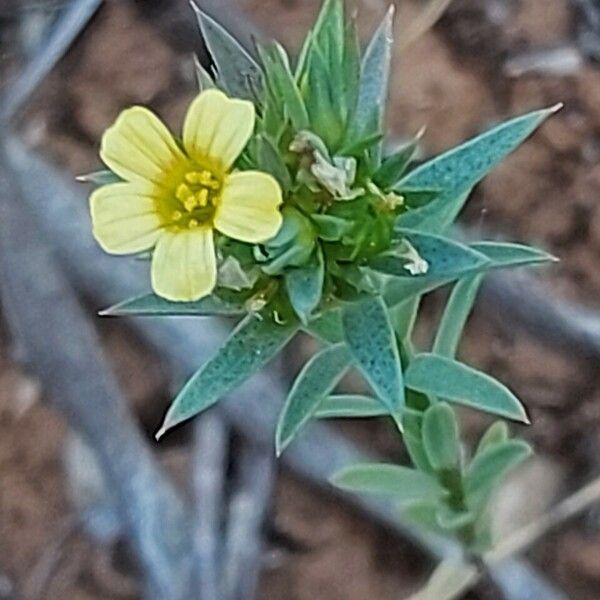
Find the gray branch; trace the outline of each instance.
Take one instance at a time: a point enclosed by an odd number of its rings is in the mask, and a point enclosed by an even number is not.
[[[241,447],[227,521],[227,533],[223,559],[222,582],[223,586],[221,596],[222,600],[251,600],[255,597],[262,560],[263,540],[262,531],[265,518],[271,502],[275,468],[273,455],[268,449],[246,442]]]
[[[114,492],[128,536],[141,564],[147,585],[147,597],[158,600],[188,600],[190,545],[186,525],[188,515],[175,491],[157,465],[129,412],[100,350],[100,344],[66,279],[55,262],[52,252],[32,220],[16,182],[0,155],[0,297],[9,329],[18,344],[27,365],[40,379],[52,403],[87,440],[94,449],[110,487]]]
[[[103,0],[73,0],[62,15],[57,26],[52,31],[48,38],[41,42],[38,49],[17,80],[9,86],[5,97],[0,99],[0,121],[9,122],[19,111],[62,56],[99,7]]]
[[[221,549],[219,544],[222,530],[223,510],[225,499],[225,481],[228,453],[228,428],[221,415],[213,409],[197,419],[194,430],[194,447],[192,455],[192,476],[194,484],[194,496],[195,518],[193,527],[194,535],[194,591],[198,600],[220,600],[219,591],[219,581],[221,569]]]

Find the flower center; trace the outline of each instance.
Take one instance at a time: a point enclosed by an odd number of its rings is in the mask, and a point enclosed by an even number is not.
[[[212,222],[222,185],[220,180],[207,170],[192,170],[185,173],[181,182],[174,189],[174,201],[168,217],[171,224],[178,229],[193,229],[201,225]]]

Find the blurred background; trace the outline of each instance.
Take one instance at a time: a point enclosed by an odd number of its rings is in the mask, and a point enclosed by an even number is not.
[[[101,168],[98,157],[100,135],[126,105],[142,103],[155,109],[176,132],[196,88],[193,53],[208,61],[193,12],[185,0],[0,0],[0,300],[0,600],[208,599],[357,600],[406,598],[423,584],[442,550],[395,523],[397,515],[384,506],[359,503],[331,492],[325,477],[363,452],[399,461],[406,459],[393,429],[385,422],[336,423],[311,429],[282,462],[275,465],[270,437],[273,420],[289,382],[312,349],[304,339],[296,341],[281,361],[225,402],[224,407],[178,429],[158,445],[152,437],[175,390],[223,337],[226,325],[205,321],[174,325],[96,317],[98,310],[147,287],[143,263],[104,257],[90,239],[85,187],[74,176]],[[564,101],[565,107],[476,189],[462,221],[472,235],[536,244],[560,257],[560,263],[542,272],[496,277],[482,291],[461,348],[461,358],[508,383],[529,408],[533,425],[517,431],[535,444],[537,454],[511,481],[497,501],[497,526],[504,534],[533,520],[600,474],[600,264],[600,3],[596,0],[398,0],[389,121],[390,138],[401,141],[426,126],[420,152],[425,159],[510,116]],[[466,596],[479,599],[600,599],[600,512],[595,507],[559,524],[530,546],[508,578],[497,572]],[[249,44],[252,35],[275,36],[294,54],[320,7],[318,0],[219,0],[200,4]],[[353,0],[365,39],[386,11],[387,0]],[[440,296],[426,301],[418,339],[426,345],[438,314]],[[488,421],[466,410],[461,418],[467,439],[475,440]]]

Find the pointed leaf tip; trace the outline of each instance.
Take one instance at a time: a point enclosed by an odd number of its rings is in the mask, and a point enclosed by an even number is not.
[[[550,114],[554,114],[560,111],[565,106],[563,102],[559,102],[554,105],[548,108],[547,110]]]
[[[167,430],[199,414],[217,402],[227,393],[242,383],[267,363],[291,340],[298,328],[298,321],[291,319],[282,324],[275,323],[268,313],[260,313],[247,315],[235,328],[223,344],[215,353],[188,381],[172,403],[163,422],[162,430]]]

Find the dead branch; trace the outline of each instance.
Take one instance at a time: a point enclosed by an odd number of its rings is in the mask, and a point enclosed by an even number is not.
[[[7,88],[6,96],[0,100],[0,120],[7,122],[13,118],[28,100],[44,78],[46,77],[99,7],[103,0],[74,0],[61,17],[48,38],[44,39],[40,46],[17,80]]]
[[[229,506],[226,537],[223,560],[222,579],[222,599],[227,600],[254,600],[262,563],[263,538],[262,533],[263,525],[271,500],[275,470],[274,457],[267,448],[257,446],[247,441],[241,445],[234,486]]]
[[[190,540],[186,525],[188,517],[181,500],[157,464],[126,406],[100,350],[100,344],[66,279],[58,267],[50,250],[27,210],[18,182],[13,179],[4,156],[0,156],[0,295],[7,324],[24,356],[27,365],[40,379],[51,402],[89,442],[105,472],[110,489],[114,491],[124,524],[145,576],[148,598],[186,600],[190,569]]]
[[[197,419],[194,430],[194,445],[192,455],[192,477],[194,484],[194,499],[195,515],[193,528],[194,562],[194,592],[199,600],[219,600],[219,582],[221,570],[221,551],[220,542],[222,527],[225,486],[228,452],[228,428],[222,417],[218,412],[211,410]]]

